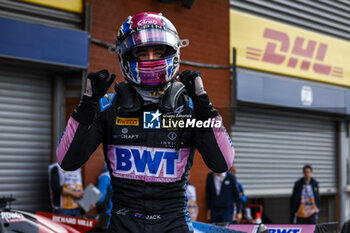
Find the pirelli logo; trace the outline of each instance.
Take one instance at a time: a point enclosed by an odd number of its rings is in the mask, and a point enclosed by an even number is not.
[[[137,126],[139,125],[139,119],[137,118],[125,118],[117,117],[116,119],[116,123],[114,124],[118,125],[122,125]]]

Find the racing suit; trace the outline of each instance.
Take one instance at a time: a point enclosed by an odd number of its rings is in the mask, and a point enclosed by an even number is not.
[[[111,182],[113,189],[113,208],[110,226],[110,232],[170,232],[193,232],[192,224],[187,210],[186,187],[189,169],[192,165],[195,149],[199,150],[207,166],[215,172],[223,172],[228,170],[232,165],[234,154],[232,143],[224,127],[214,128],[182,127],[169,123],[174,115],[183,118],[202,120],[212,119],[216,122],[222,122],[220,116],[210,103],[209,98],[206,94],[193,99],[189,98],[182,83],[174,81],[161,98],[158,104],[147,104],[129,83],[124,82],[115,87],[116,93],[106,95],[99,100],[99,104],[89,101],[81,101],[69,120],[57,150],[57,159],[63,169],[68,170],[73,170],[83,165],[102,141],[106,164],[111,175]]]

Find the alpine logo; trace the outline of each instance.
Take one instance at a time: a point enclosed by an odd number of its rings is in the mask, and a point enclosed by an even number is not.
[[[147,24],[151,24],[156,25],[157,23],[157,21],[153,19],[144,19],[140,21],[136,24],[139,26],[142,26]]]
[[[172,112],[167,113],[168,115],[173,114],[178,115],[185,111],[184,105],[182,105],[177,108]]]

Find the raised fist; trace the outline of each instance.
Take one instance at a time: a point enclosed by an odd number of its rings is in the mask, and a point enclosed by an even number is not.
[[[201,77],[201,75],[200,71],[194,70],[195,71],[191,71],[185,70],[187,71],[183,71],[180,75],[180,78],[181,82],[185,85],[188,95],[192,98],[196,96],[199,96],[203,94],[206,94]]]
[[[108,90],[115,79],[115,74],[109,74],[108,70],[101,70],[101,71],[89,73],[87,77],[87,84],[86,91],[83,96],[87,96],[93,100],[97,101],[105,95]]]

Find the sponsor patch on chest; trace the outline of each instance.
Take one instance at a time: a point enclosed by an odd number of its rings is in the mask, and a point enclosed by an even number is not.
[[[117,117],[116,120],[115,124],[118,125],[133,126],[138,126],[139,124],[139,118],[125,118]]]
[[[189,148],[180,149],[177,153],[175,149],[160,148],[136,146],[110,146],[108,154],[108,158],[110,159],[114,176],[123,178],[141,180],[149,182],[173,182],[180,179],[185,170],[189,154]]]

